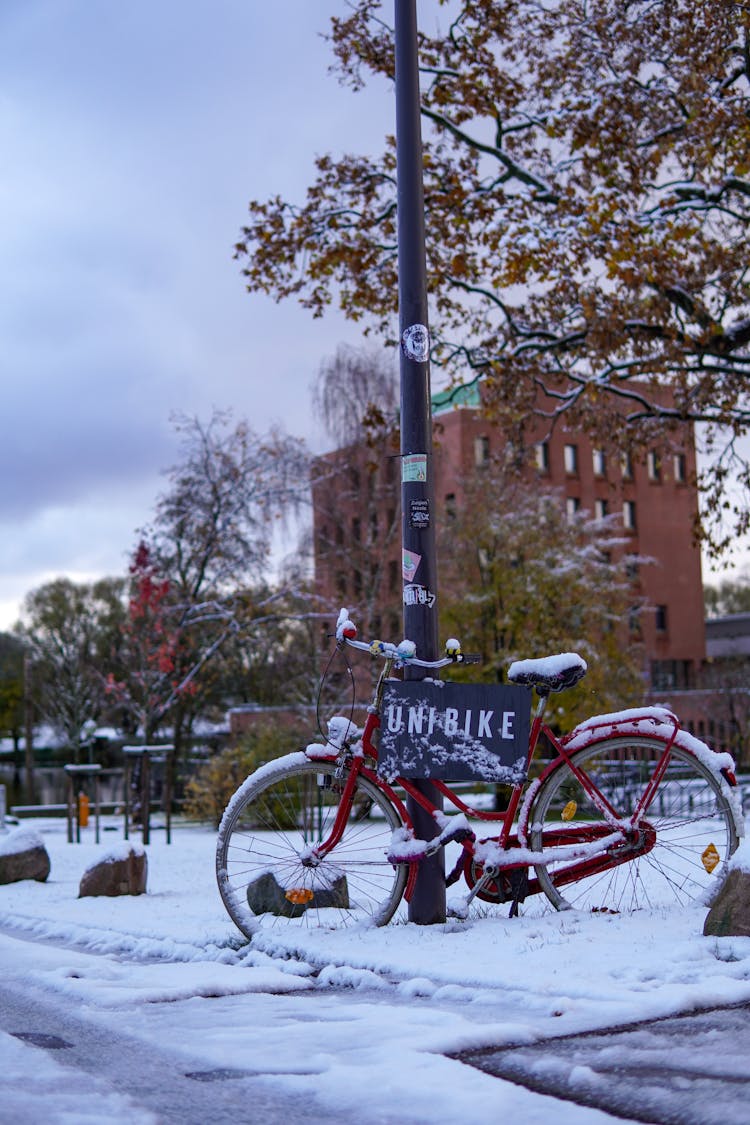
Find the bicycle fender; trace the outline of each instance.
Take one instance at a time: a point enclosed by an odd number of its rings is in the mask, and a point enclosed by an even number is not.
[[[305,758],[310,761],[320,760],[321,761],[335,761],[338,754],[337,749],[330,744],[311,743],[307,746],[304,751]]]
[[[556,768],[566,761],[566,755],[616,737],[643,737],[655,739],[670,748],[674,746],[699,760],[725,789],[733,817],[738,838],[745,837],[745,822],[741,804],[741,794],[735,776],[735,762],[730,753],[715,751],[704,742],[680,726],[679,719],[665,707],[645,707],[607,715],[595,716],[578,725],[560,744],[565,752],[545,769],[540,778],[540,783]]]

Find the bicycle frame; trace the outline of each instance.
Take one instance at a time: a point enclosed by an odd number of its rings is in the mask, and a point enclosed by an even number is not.
[[[519,783],[502,788],[505,807],[496,810],[492,787],[483,785],[478,792],[434,778],[429,788],[405,776],[394,777],[379,765],[379,728],[385,725],[385,686],[392,669],[413,666],[428,677],[450,664],[476,662],[453,637],[446,642],[444,658],[422,660],[412,642],[360,641],[346,610],[340,612],[336,629],[337,649],[351,646],[378,658],[380,672],[362,731],[343,715],[331,718],[325,740],[263,764],[237,790],[224,813],[217,842],[216,875],[223,903],[240,930],[249,937],[283,918],[301,926],[343,924],[362,919],[386,925],[404,897],[413,899],[420,863],[445,851],[448,886],[464,878],[468,891],[450,905],[451,914],[466,919],[474,898],[494,907],[510,903],[510,916],[518,915],[520,904],[538,892],[556,908],[615,912],[671,904],[699,903],[717,885],[745,829],[732,756],[712,749],[681,726],[667,706],[645,706],[592,717],[561,737],[544,720],[547,698],[580,682],[587,665],[576,652],[511,662],[507,680],[539,697],[522,757]],[[487,775],[469,745],[464,776]]]
[[[535,793],[553,771],[566,767],[573,773],[604,818],[603,824],[565,825],[544,834],[544,846],[584,844],[586,853],[555,872],[556,885],[563,885],[619,865],[650,851],[656,840],[656,833],[643,821],[669,763],[671,750],[680,728],[675,718],[670,735],[664,738],[664,752],[631,817],[624,823],[606,798],[586,774],[575,765],[563,739],[558,739],[544,721],[547,696],[541,695],[532,721],[526,763],[527,775],[542,735],[549,741],[557,754],[527,792],[527,798],[522,802],[526,780],[512,787],[507,809],[498,811],[479,810],[465,801],[442,780],[432,779],[433,784],[442,797],[462,813],[479,822],[499,825],[498,835],[490,837],[509,858],[501,867],[505,873],[548,861],[547,856],[530,853],[526,846],[528,823]],[[440,810],[408,779],[399,776],[391,785],[378,776],[376,771],[377,751],[373,739],[379,727],[384,686],[393,665],[393,658],[386,658],[374,692],[361,738],[361,753],[345,752],[341,765],[342,777],[346,776],[336,817],[327,838],[311,849],[309,860],[313,865],[340,843],[350,813],[357,777],[362,774],[386,793],[398,810],[407,829],[413,827],[406,804],[395,788],[401,789],[432,817]],[[464,854],[464,874],[471,887],[470,875],[465,866],[474,857],[474,834],[461,842]],[[418,866],[417,862],[411,862],[405,895],[408,902],[413,892]],[[542,891],[537,879],[528,880],[526,895]],[[630,724],[613,733],[632,734],[638,720],[634,718]],[[601,841],[601,850],[591,855],[591,846]],[[516,834],[512,830],[520,806],[521,810]],[[619,834],[621,846],[613,847]]]

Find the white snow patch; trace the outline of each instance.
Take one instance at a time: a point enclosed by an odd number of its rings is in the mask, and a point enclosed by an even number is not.
[[[6,836],[0,840],[0,855],[19,854],[40,847],[44,847],[44,841],[42,837],[37,831],[24,827],[12,831]]]

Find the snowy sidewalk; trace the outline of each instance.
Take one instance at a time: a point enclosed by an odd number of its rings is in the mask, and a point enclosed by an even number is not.
[[[532,1046],[544,1040],[724,1005],[750,1003],[750,938],[716,939],[702,937],[705,907],[627,916],[551,912],[512,919],[479,919],[426,928],[394,923],[385,928],[302,934],[289,949],[268,935],[248,946],[223,911],[213,876],[214,833],[198,829],[176,829],[171,847],[158,838],[149,848],[149,894],[138,898],[77,899],[78,882],[85,867],[120,835],[105,833],[102,844],[67,845],[61,822],[36,822],[53,862],[47,884],[26,882],[0,888],[0,915],[7,937],[0,939],[0,950],[11,975],[37,990],[81,1004],[99,1021],[126,1013],[138,1035],[158,1041],[173,1033],[180,1048],[204,1058],[207,1066],[246,1068],[251,1056],[253,1073],[273,1074],[286,1089],[312,1088],[316,1097],[340,1112],[360,1112],[361,1090],[366,1086],[376,1120],[388,1120],[388,1107],[427,1098],[430,1121],[496,1122],[500,1105],[532,1122],[549,1120],[549,1100],[491,1077],[444,1056],[482,1047]],[[606,1114],[560,1103],[554,1117],[576,1123],[610,1120]]]

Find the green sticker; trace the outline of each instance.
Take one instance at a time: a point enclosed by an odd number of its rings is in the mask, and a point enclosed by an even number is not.
[[[402,482],[425,482],[427,479],[427,458],[426,454],[413,454],[402,457]]]

